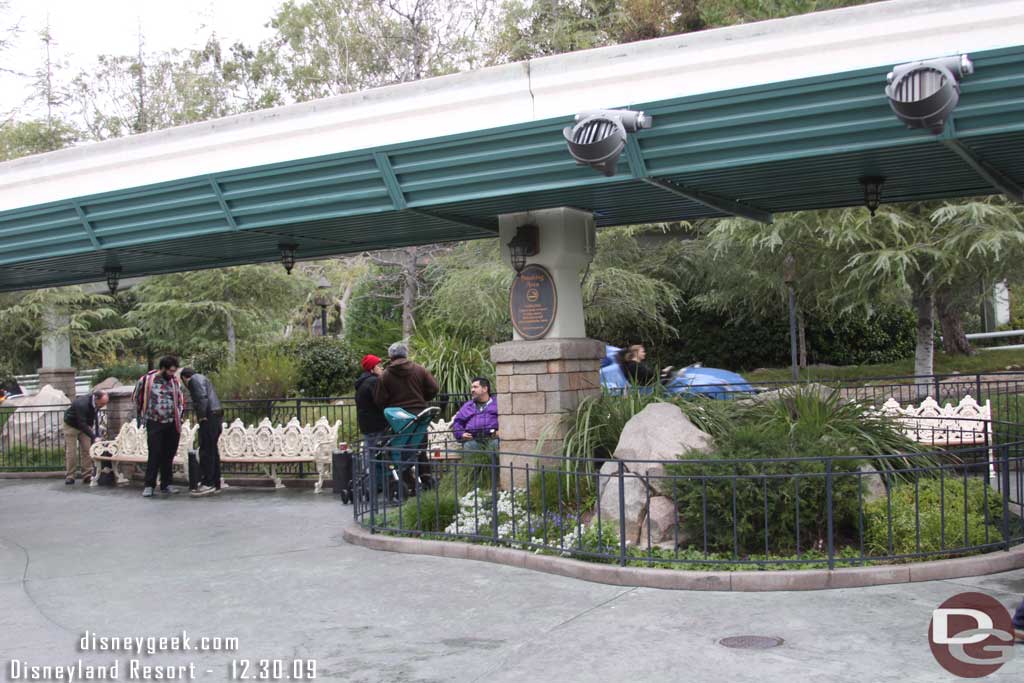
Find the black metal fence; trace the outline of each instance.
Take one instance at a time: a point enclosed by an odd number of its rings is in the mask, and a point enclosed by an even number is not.
[[[463,450],[461,460],[447,462],[442,470],[428,466],[414,451],[390,448],[357,454],[353,512],[357,521],[372,532],[492,544],[619,565],[674,567],[696,569],[837,567],[956,556],[1007,548],[1024,542],[1022,492],[1024,488],[1024,426],[1002,421],[994,426],[1003,439],[933,452],[879,456],[785,457],[766,459],[693,459],[626,462],[612,459],[573,459],[483,450]],[[964,435],[974,435],[974,420],[963,429]],[[954,436],[948,422],[942,430]]]
[[[19,411],[15,406],[0,404],[0,471],[18,472],[39,471],[63,471],[65,466],[63,424],[64,406],[26,406]],[[285,424],[294,417],[304,424],[313,424],[321,417],[326,417],[332,424],[340,420],[339,442],[354,442],[360,439],[354,397],[328,397],[324,398],[297,398],[244,401],[224,401],[224,422],[228,424],[239,418],[244,424],[256,424],[265,417],[275,424]],[[449,419],[470,396],[444,395],[431,404],[441,409],[440,418]],[[280,472],[302,477],[313,471],[311,464],[280,465]],[[261,473],[259,466],[232,464],[224,467],[225,474]],[[116,426],[134,418],[134,411],[130,410],[113,421]],[[101,427],[106,424],[108,410],[102,410],[101,414]],[[105,438],[112,439],[116,437],[116,429],[107,431]]]

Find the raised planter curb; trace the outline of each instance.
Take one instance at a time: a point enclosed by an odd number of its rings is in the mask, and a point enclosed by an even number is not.
[[[915,564],[847,568],[831,570],[700,571],[627,567],[595,563],[507,548],[449,541],[438,541],[373,534],[356,524],[342,530],[342,536],[347,542],[376,550],[491,562],[605,584],[680,590],[728,591],[784,591],[852,588],[970,577],[999,573],[1024,567],[1024,546],[971,557],[923,562]]]

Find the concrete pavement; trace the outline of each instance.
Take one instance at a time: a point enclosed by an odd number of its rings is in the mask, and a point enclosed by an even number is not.
[[[741,593],[667,591],[609,586],[479,562],[378,552],[347,544],[340,538],[343,526],[351,523],[351,510],[328,493],[317,497],[309,491],[234,490],[196,500],[185,495],[143,500],[138,489],[91,489],[49,481],[0,480],[0,664],[10,681],[12,659],[34,665],[120,663],[120,680],[126,680],[130,661],[165,667],[195,665],[196,680],[219,681],[239,678],[248,659],[250,677],[259,673],[259,658],[291,675],[294,661],[315,660],[318,680],[373,681],[789,681],[816,678],[832,681],[956,681],[931,658],[926,636],[931,610],[955,593],[981,589],[1013,608],[1024,592],[1024,570],[975,579],[813,592]],[[127,652],[78,652],[79,641],[86,630],[101,636],[160,637],[186,631],[195,648],[199,637],[236,637],[240,646],[234,652],[190,651],[138,656]],[[768,650],[732,650],[718,644],[719,639],[739,634],[783,637],[784,645]],[[1019,681],[1024,677],[1024,652],[988,680]]]

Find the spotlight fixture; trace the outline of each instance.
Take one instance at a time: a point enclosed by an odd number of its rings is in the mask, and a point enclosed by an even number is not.
[[[295,253],[298,248],[298,245],[294,243],[279,243],[278,246],[281,256],[281,262],[289,276],[296,262]]]
[[[881,193],[882,187],[886,179],[879,176],[862,176],[859,181],[863,188],[864,196],[864,203],[869,212],[873,218],[875,213],[881,202]]]
[[[973,64],[966,54],[949,57],[909,63],[897,66],[888,74],[886,92],[891,107],[898,118],[910,128],[927,128],[934,134],[941,134],[949,116],[958,104],[960,92],[960,79],[974,72]]]
[[[119,266],[105,266],[104,271],[108,288],[111,296],[116,296],[119,284],[122,268]]]
[[[587,165],[609,177],[615,175],[617,161],[625,147],[628,134],[652,127],[652,119],[641,112],[629,110],[598,110],[575,115],[576,125],[563,128],[563,134],[568,144],[569,153],[579,165]]]
[[[518,227],[515,235],[508,245],[511,264],[518,275],[526,266],[526,258],[539,254],[539,229],[537,225],[527,224]]]

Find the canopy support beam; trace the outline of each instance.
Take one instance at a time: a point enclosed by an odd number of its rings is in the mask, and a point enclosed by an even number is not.
[[[773,223],[773,216],[771,212],[748,204],[701,190],[680,185],[667,181],[655,178],[643,177],[642,181],[656,187],[722,212],[767,224]]]
[[[225,216],[225,218],[232,231],[238,231],[239,227],[225,200],[221,187],[215,177],[209,176],[209,182],[211,187]]]
[[[98,251],[103,250],[93,230],[91,225],[80,204],[77,200],[70,200],[82,225],[94,249]]]
[[[1024,187],[987,161],[958,139],[951,137],[942,140],[945,146],[955,153],[969,165],[975,172],[989,183],[995,189],[1018,202],[1024,202]]]
[[[384,153],[380,152],[374,152],[373,156],[377,167],[380,172],[393,206],[396,211],[400,211],[407,208],[407,203],[388,156]]]

